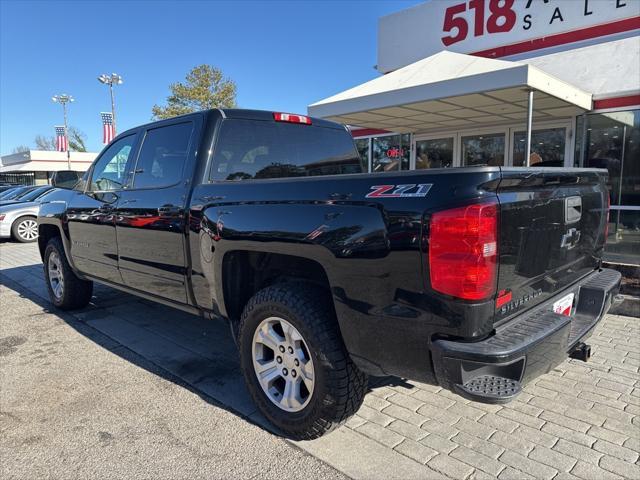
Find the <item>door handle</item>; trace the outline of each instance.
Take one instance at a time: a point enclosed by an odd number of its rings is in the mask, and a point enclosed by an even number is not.
[[[224,196],[217,196],[209,195],[205,195],[197,198],[197,200],[210,201],[218,200],[222,200],[226,197]]]
[[[159,206],[158,211],[159,215],[176,215],[181,213],[182,212],[182,208],[178,206],[172,205],[164,205],[160,207]]]

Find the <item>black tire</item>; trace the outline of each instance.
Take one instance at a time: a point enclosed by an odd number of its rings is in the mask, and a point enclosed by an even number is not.
[[[29,243],[37,241],[37,221],[36,217],[32,216],[24,216],[20,217],[13,222],[11,229],[12,238],[17,241],[21,243]],[[29,236],[33,228],[26,228],[27,224],[31,227],[32,224],[35,225],[35,236]]]
[[[259,409],[285,436],[298,440],[308,440],[317,438],[341,425],[360,408],[367,388],[367,376],[358,369],[349,356],[343,343],[330,299],[323,290],[304,284],[288,284],[284,283],[265,288],[254,295],[244,309],[239,326],[239,343],[241,368],[250,393]],[[308,352],[314,363],[314,387],[306,406],[297,412],[286,411],[273,403],[263,390],[257,377],[252,354],[254,333],[261,323],[270,316],[284,319],[298,330],[307,346]]]
[[[50,239],[46,246],[44,256],[44,272],[47,288],[51,302],[58,308],[62,310],[70,310],[84,308],[90,301],[92,296],[93,286],[93,282],[80,279],[72,270],[67,260],[61,239],[57,237]],[[50,267],[50,259],[52,255],[56,255],[59,260],[59,271],[63,281],[63,286],[59,295],[54,292],[53,282],[50,277],[49,271]]]

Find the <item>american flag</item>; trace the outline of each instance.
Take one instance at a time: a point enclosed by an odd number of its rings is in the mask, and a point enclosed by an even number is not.
[[[68,150],[68,142],[67,138],[65,134],[65,126],[55,126],[56,136],[56,151],[64,152]]]
[[[109,112],[101,112],[102,121],[103,125],[103,144],[107,144],[111,142],[115,136],[115,129],[113,123],[113,114]]]

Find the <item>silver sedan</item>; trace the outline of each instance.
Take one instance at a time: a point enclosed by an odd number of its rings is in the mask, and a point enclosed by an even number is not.
[[[45,202],[49,199],[54,196],[58,189],[51,189],[34,200],[6,205],[0,205],[0,238],[12,238],[17,241],[23,243],[36,241],[38,236],[38,229],[37,220],[38,210],[41,202]]]

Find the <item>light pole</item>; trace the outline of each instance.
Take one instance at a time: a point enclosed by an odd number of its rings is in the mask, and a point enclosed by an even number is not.
[[[74,102],[74,98],[70,95],[64,94],[59,95],[54,95],[51,100],[55,103],[59,103],[63,106],[64,122],[64,130],[66,143],[67,161],[68,165],[68,169],[71,170],[70,154],[69,147],[68,127],[67,120],[67,103]]]
[[[119,85],[123,83],[122,77],[116,73],[112,73],[111,75],[106,74],[102,74],[97,78],[100,82],[109,86],[110,93],[111,99],[111,106],[112,112],[113,122],[114,136],[116,133],[116,123],[115,104],[113,88],[113,85]]]

